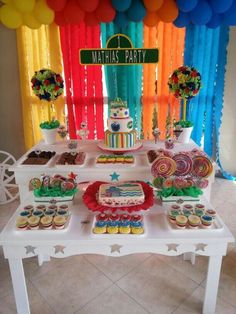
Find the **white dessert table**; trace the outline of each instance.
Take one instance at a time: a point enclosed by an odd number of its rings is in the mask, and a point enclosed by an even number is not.
[[[135,163],[132,165],[122,165],[116,164],[96,165],[96,157],[102,154],[108,154],[97,147],[99,146],[96,145],[102,141],[88,140],[78,142],[77,151],[84,151],[86,154],[86,159],[84,165],[80,166],[59,166],[55,165],[57,156],[66,151],[70,151],[67,146],[70,141],[61,141],[51,145],[46,144],[42,141],[33,147],[20,158],[9,170],[14,171],[16,182],[19,186],[20,200],[24,201],[29,191],[29,182],[32,177],[40,177],[43,173],[51,175],[57,173],[67,176],[71,171],[78,175],[77,180],[78,182],[99,180],[102,181],[111,181],[111,174],[115,172],[119,175],[119,181],[132,180],[138,180],[147,181],[152,179],[150,171],[151,166],[148,161],[146,153],[151,149],[165,149],[164,142],[158,141],[156,145],[153,141],[142,140],[143,145],[141,149],[129,153],[135,156]],[[57,155],[54,157],[49,162],[46,166],[28,165],[21,165],[21,164],[28,154],[34,150],[55,151]],[[175,147],[171,151],[174,153],[182,151],[190,151],[195,148],[200,149],[192,140],[190,143],[186,144],[175,143]],[[209,179],[209,185],[204,191],[204,195],[208,201],[210,200],[211,186],[214,181],[215,169]]]
[[[234,242],[233,236],[220,218],[217,220],[220,227],[215,229],[183,230],[174,229],[167,219],[165,207],[155,204],[148,212],[144,213],[144,223],[145,233],[141,235],[95,235],[91,232],[95,214],[87,210],[82,202],[81,195],[78,195],[71,206],[71,210],[72,214],[70,223],[67,229],[63,230],[40,230],[18,231],[15,226],[15,220],[23,206],[32,202],[31,198],[27,199],[25,203],[17,209],[9,221],[0,235],[0,245],[2,245],[5,258],[8,259],[14,291],[17,310],[18,314],[26,314],[30,313],[27,291],[22,259],[34,256],[45,256],[61,258],[79,254],[98,254],[118,257],[135,253],[154,253],[172,256],[176,256],[181,254],[192,253],[209,257],[208,269],[203,308],[203,314],[211,314],[215,312],[218,287],[222,258],[226,253],[228,243]],[[208,208],[211,206],[206,203]]]

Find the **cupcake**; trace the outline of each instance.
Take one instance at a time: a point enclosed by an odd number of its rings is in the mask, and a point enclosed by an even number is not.
[[[175,204],[173,205],[171,205],[171,209],[175,210],[180,211],[181,207],[179,205]]]
[[[131,215],[127,214],[123,214],[120,216],[120,220],[123,221],[127,221],[127,222],[131,221]]]
[[[204,211],[205,210],[205,206],[204,205],[199,203],[200,204],[196,204],[195,207],[195,209],[200,209]]]
[[[55,212],[58,208],[57,205],[49,205],[48,208],[50,210],[54,210]]]
[[[107,232],[110,234],[117,234],[119,231],[119,225],[117,221],[109,221],[107,227]]]
[[[184,229],[186,226],[188,219],[186,216],[182,215],[177,215],[176,218],[176,225],[179,229],[180,228]]]
[[[45,211],[46,210],[46,206],[44,205],[38,205],[37,207],[36,205],[36,210]]]
[[[142,215],[136,214],[134,215],[132,215],[131,220],[133,222],[141,222],[143,219]]]
[[[112,221],[118,221],[120,217],[118,214],[113,213],[109,216],[109,220]]]
[[[34,210],[34,206],[32,205],[26,205],[24,208],[25,212],[26,211],[32,212]]]
[[[185,204],[184,206],[183,204],[183,209],[186,209],[192,211],[193,210],[193,206],[190,204]]]
[[[108,221],[109,217],[108,215],[104,213],[100,213],[100,214],[96,216],[96,220],[99,221]]]
[[[121,234],[129,234],[131,232],[130,223],[129,221],[121,221],[119,231]]]
[[[131,224],[131,233],[134,234],[142,234],[144,231],[143,227],[143,223],[140,221],[132,221]]]
[[[59,206],[59,210],[67,210],[68,211],[69,210],[69,206],[66,204],[61,205]]]
[[[208,215],[203,215],[202,217],[201,215],[201,220],[203,228],[208,228],[212,226],[213,218],[212,216]]]
[[[200,225],[201,221],[200,217],[199,217],[195,215],[190,215],[188,218],[188,223],[190,227],[190,228],[195,229]]]
[[[40,217],[38,216],[32,216],[28,218],[28,222],[30,229],[35,230],[39,229],[39,227]]]
[[[57,215],[66,217],[70,214],[69,213],[67,210],[63,210],[61,209],[57,211]]]
[[[204,210],[195,208],[194,213],[196,215],[200,217],[203,215],[204,215]]]
[[[68,219],[64,216],[58,216],[60,215],[56,216],[53,218],[53,222],[56,229],[63,229],[67,220]]]
[[[215,210],[211,209],[207,209],[206,212],[206,214],[213,217],[213,220],[215,218],[217,213],[216,212]]]
[[[168,216],[171,223],[176,223],[176,218],[179,214],[180,216],[180,212],[179,210],[171,209],[170,209],[168,213]]]
[[[95,223],[95,227],[93,228],[93,232],[97,234],[102,234],[106,233],[107,229],[107,225],[106,222],[102,221],[98,221]]]
[[[26,210],[20,212],[20,216],[25,217],[27,217],[31,216],[31,212]]]
[[[52,210],[48,209],[44,212],[45,216],[51,216],[51,217],[55,216],[55,212],[56,214],[55,210]]]
[[[53,219],[53,217],[49,216],[45,216],[43,217],[42,217],[40,221],[43,228],[44,229],[48,230],[51,229],[52,229]]]
[[[42,210],[35,210],[34,212],[33,210],[32,216],[41,217],[45,214],[44,213]]]
[[[188,218],[191,214],[192,216],[192,211],[187,209],[183,209],[182,212],[182,214]]]
[[[16,227],[21,230],[26,230],[28,225],[28,221],[27,217],[26,217],[21,216],[17,218],[16,223]]]

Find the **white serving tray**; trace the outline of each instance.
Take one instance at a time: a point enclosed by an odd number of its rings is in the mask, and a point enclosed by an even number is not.
[[[170,229],[174,231],[179,232],[187,231],[191,233],[192,232],[197,231],[195,232],[204,231],[216,231],[223,230],[223,226],[216,216],[211,226],[212,227],[204,228],[201,224],[199,227],[195,228],[190,228],[187,224],[186,228],[184,228],[182,229],[177,227],[176,224],[171,223],[169,220],[168,216],[166,216],[166,219]]]
[[[69,171],[72,169],[79,167],[84,167],[87,162],[88,156],[87,158],[87,153],[85,153],[85,158],[83,164],[68,165],[62,164],[57,164],[57,163],[60,158],[60,156],[63,154],[57,154],[54,160],[54,166],[59,169],[63,169],[62,168]],[[76,153],[79,153],[77,150]]]

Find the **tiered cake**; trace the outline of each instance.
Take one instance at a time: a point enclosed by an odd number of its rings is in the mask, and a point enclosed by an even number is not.
[[[120,149],[132,148],[136,144],[137,136],[137,132],[133,128],[133,119],[129,115],[129,110],[127,106],[127,102],[122,101],[120,98],[118,98],[111,102],[110,115],[107,122],[108,126],[108,130],[105,131],[105,145],[108,147],[117,149],[122,148]]]

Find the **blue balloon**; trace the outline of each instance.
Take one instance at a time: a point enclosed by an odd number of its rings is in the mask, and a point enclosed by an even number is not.
[[[213,11],[216,13],[223,13],[227,11],[232,5],[233,4],[233,0],[209,0],[211,6]]]
[[[211,19],[210,20],[206,25],[208,28],[212,28],[213,29],[221,25],[222,21],[222,15],[218,14],[213,14]]]
[[[207,24],[210,20],[212,16],[212,10],[210,6],[207,1],[203,0],[199,0],[199,1],[196,7],[190,13],[190,17],[193,24],[199,25],[203,25]]]
[[[174,20],[173,24],[177,27],[180,28],[188,26],[190,22],[189,14],[184,12],[179,11],[178,17]]]
[[[128,10],[127,9],[126,13],[128,17],[131,21],[138,22],[142,21],[146,14],[146,8],[144,6],[142,1],[140,0],[132,0],[132,3]]]
[[[235,26],[236,24],[236,2],[235,0],[233,4],[228,11],[223,14],[223,21],[224,25],[231,26]]]
[[[126,11],[130,6],[132,1],[133,0],[112,0],[112,5],[115,10],[122,12]]]
[[[181,10],[183,12],[189,12],[193,10],[196,6],[198,2],[198,0],[177,0],[177,5],[180,11]]]
[[[125,13],[123,12],[116,12],[116,14],[115,18],[113,22],[119,27],[126,27],[128,25],[129,21],[129,20]]]

